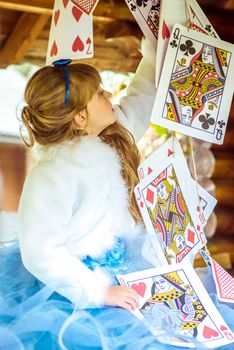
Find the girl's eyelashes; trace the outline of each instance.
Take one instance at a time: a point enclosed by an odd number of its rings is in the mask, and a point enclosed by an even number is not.
[[[100,97],[104,95],[104,90],[102,89],[101,88],[98,92],[98,96]]]

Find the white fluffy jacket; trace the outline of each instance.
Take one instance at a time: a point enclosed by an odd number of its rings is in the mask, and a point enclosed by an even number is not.
[[[106,288],[112,283],[109,277],[99,269],[91,272],[80,260],[87,255],[94,257],[99,257],[107,250],[113,248],[114,236],[136,235],[140,228],[136,226],[129,212],[128,192],[121,175],[121,169],[118,154],[97,137],[85,136],[77,143],[69,141],[56,146],[40,149],[38,161],[27,177],[24,186],[19,206],[20,246],[23,262],[27,269],[40,280],[82,308],[102,304]],[[130,130],[137,142],[147,129],[155,95],[154,78],[155,52],[149,43],[145,42],[143,49],[143,58],[127,91],[127,96],[122,98],[119,105],[114,106],[117,119]]]

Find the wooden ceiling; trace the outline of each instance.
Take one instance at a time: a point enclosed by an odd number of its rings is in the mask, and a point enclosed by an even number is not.
[[[45,62],[51,17],[53,8],[54,0],[0,0],[0,67],[5,67],[10,64],[17,64],[27,62],[43,66]],[[99,0],[98,4],[94,12],[94,58],[85,60],[86,63],[94,64],[98,69],[102,70],[107,69],[119,72],[128,72],[135,71],[140,59],[140,54],[138,50],[139,42],[142,36],[142,32],[133,17],[124,0]],[[233,26],[234,14],[234,0],[198,0],[199,3],[209,19],[222,39],[234,43],[234,30]]]

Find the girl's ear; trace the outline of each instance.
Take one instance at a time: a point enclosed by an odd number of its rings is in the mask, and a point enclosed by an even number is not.
[[[78,129],[84,129],[87,123],[87,119],[85,111],[82,111],[80,112],[76,115],[75,116],[73,122],[74,122],[74,126]]]

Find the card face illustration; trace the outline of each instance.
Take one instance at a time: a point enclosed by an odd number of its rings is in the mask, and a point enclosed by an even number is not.
[[[54,61],[62,59],[70,59],[75,60],[83,58],[91,58],[93,55],[93,25],[92,14],[89,15],[85,12],[84,12],[71,1],[55,0],[51,24],[48,46],[47,52],[46,65],[52,64]]]
[[[157,249],[158,258],[161,259],[161,263],[165,265],[165,257],[168,264],[181,261],[184,259],[192,259],[197,252],[205,243],[205,237],[201,224],[199,214],[195,205],[197,196],[196,189],[190,186],[190,178],[179,159],[166,159],[164,162],[159,164],[147,177],[135,187],[135,194],[147,231],[152,239],[159,241],[161,249]]]
[[[158,86],[159,81],[161,74],[170,35],[173,27],[176,23],[192,29],[214,37],[219,38],[213,27],[205,15],[198,3],[194,0],[173,0],[173,2],[170,0],[163,0],[161,3],[160,15],[159,30],[157,48],[156,71],[156,86]]]
[[[163,68],[163,80],[160,81],[152,113],[151,122],[181,133],[188,135],[210,142],[219,144],[223,143],[233,92],[234,66],[234,61],[233,57],[234,49],[234,45],[228,43],[188,29],[179,25],[175,25],[172,32]]]
[[[162,162],[167,158],[173,160],[178,158],[187,174],[188,178],[191,176],[188,169],[186,160],[183,153],[182,149],[178,140],[174,135],[165,142],[155,151],[140,164],[138,168],[138,175],[141,182],[145,178],[153,171],[155,166],[156,166]],[[201,224],[205,225],[209,217],[213,211],[216,204],[217,200],[198,184],[198,188],[200,204],[197,204],[197,209],[200,214]],[[191,186],[196,188],[196,182],[191,178]],[[200,205],[202,210],[202,213],[200,213]]]
[[[144,1],[132,0],[126,0],[126,2],[129,8],[146,38],[148,38],[154,47],[156,47],[157,40],[158,36],[159,21],[160,11],[160,0],[148,0]]]
[[[133,289],[138,293],[140,303],[139,308],[135,314],[138,317],[144,320],[149,329],[155,334],[160,341],[180,346],[191,347],[199,346],[203,345],[207,348],[212,348],[234,342],[234,336],[210,298],[206,290],[197,275],[191,264],[187,263],[180,263],[168,266],[160,267],[124,275],[117,276],[120,283]]]

